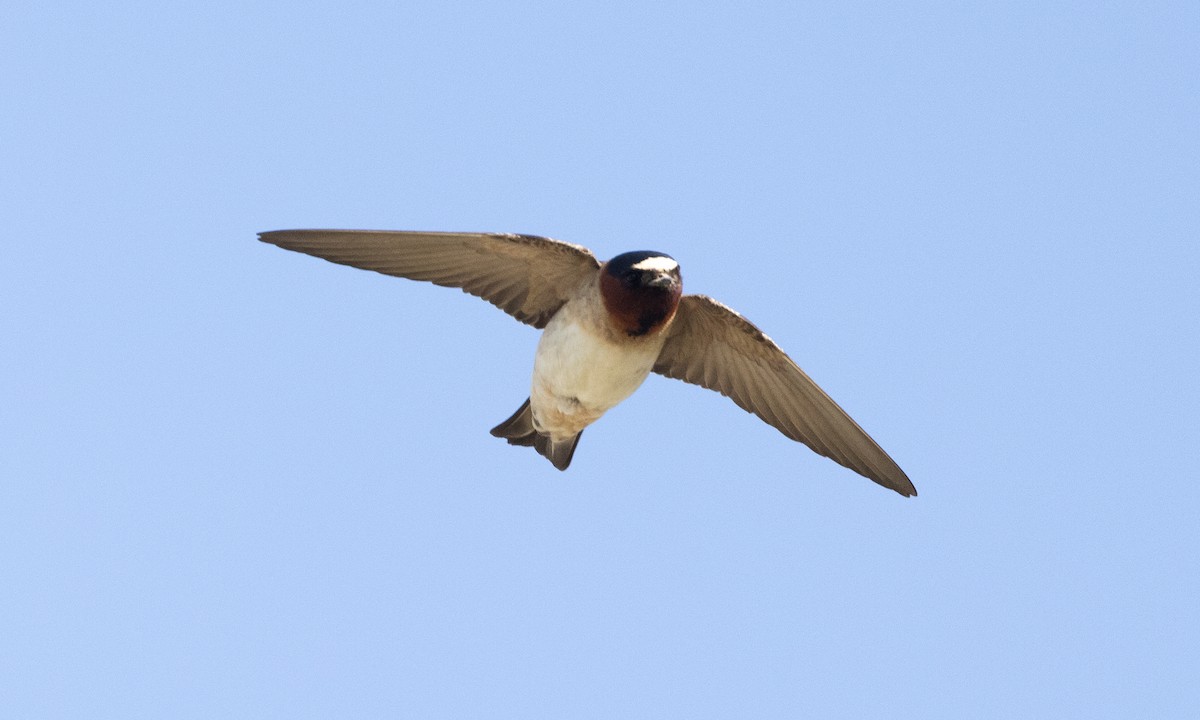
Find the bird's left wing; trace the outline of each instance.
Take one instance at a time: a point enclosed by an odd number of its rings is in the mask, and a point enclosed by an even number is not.
[[[898,465],[879,446],[764,333],[738,313],[705,295],[684,295],[654,371],[716,391],[731,398],[739,406],[761,418],[788,437],[878,483],[908,497],[916,494],[916,489]]]
[[[457,288],[484,299],[525,323],[541,329],[579,285],[598,269],[599,263],[591,252],[580,246],[538,236],[505,234],[350,230],[283,230],[259,233],[260,240],[287,249],[305,253],[334,262],[385,274]]]

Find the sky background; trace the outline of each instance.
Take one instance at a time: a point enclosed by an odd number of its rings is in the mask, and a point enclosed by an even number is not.
[[[1196,460],[1200,431],[1200,6],[1193,2],[670,3],[218,2],[6,3],[0,11],[0,208],[5,226],[0,286],[0,697],[11,718],[1196,717],[1200,703],[1200,486]],[[793,443],[717,394],[657,376],[587,431],[568,473],[487,435],[526,398],[537,333],[465,294],[333,265],[256,242],[256,231],[303,227],[494,231],[544,234],[588,246],[603,258],[632,249],[664,250],[682,262],[686,291],[708,293],[744,313],[789,352],[909,473],[921,495],[908,501]]]

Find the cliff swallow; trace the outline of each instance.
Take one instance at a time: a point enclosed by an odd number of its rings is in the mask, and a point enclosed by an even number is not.
[[[560,470],[568,468],[583,430],[639,387],[651,371],[717,391],[792,439],[903,496],[917,495],[914,486],[896,463],[764,333],[734,310],[704,295],[683,295],[679,264],[665,253],[646,251],[626,252],[602,263],[585,247],[541,237],[509,234],[320,230],[285,230],[259,233],[261,241],[345,265],[456,288],[490,302],[522,322],[543,330],[536,352],[529,397],[514,414],[490,432],[514,445],[532,446]]]

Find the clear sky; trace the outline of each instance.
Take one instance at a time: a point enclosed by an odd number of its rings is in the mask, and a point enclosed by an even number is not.
[[[8,3],[0,11],[0,205],[5,227],[0,279],[0,701],[11,718],[392,718],[1197,717],[1200,671],[1200,388],[1200,4],[1190,2],[669,3],[217,2]],[[602,258],[633,249],[663,250],[681,261],[686,291],[708,293],[741,311],[780,343],[906,469],[921,495],[908,501],[797,445],[716,394],[658,376],[587,431],[568,473],[487,434],[526,398],[537,332],[460,292],[341,267],[256,242],[256,231],[297,227],[504,231],[547,235],[588,246]]]

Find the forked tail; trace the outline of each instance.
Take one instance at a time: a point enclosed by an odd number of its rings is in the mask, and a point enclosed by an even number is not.
[[[509,444],[523,446],[532,446],[540,454],[545,457],[559,470],[566,470],[570,463],[582,432],[562,441],[556,442],[549,436],[536,431],[533,424],[533,418],[528,398],[519,409],[509,418],[491,430],[491,435],[506,439]]]

